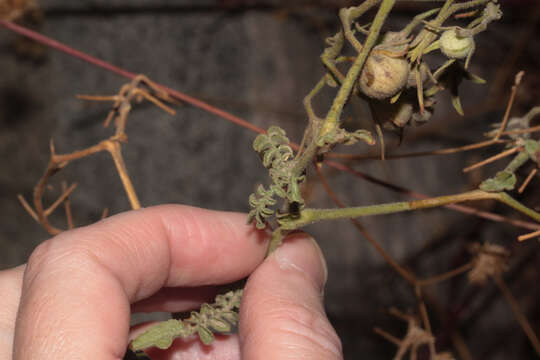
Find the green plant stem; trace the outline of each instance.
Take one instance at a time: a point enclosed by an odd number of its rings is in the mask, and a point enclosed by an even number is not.
[[[272,234],[268,247],[266,256],[268,256],[272,253],[281,245],[284,238],[288,233],[287,231],[283,232],[281,228],[278,228],[272,232]]]
[[[380,33],[382,27],[396,0],[383,0],[374,19],[373,23],[370,28],[370,32],[363,47],[348,72],[346,77],[341,86],[325,119],[317,136],[318,139],[330,132],[337,126],[344,107],[350,97],[351,93],[371,50],[375,45]],[[298,159],[295,165],[291,171],[293,176],[300,176],[312,160],[318,150],[317,139],[313,139],[306,149],[302,156]]]
[[[441,8],[436,8],[431,10],[430,10],[420,14],[414,17],[412,21],[402,30],[400,32],[404,37],[408,37],[411,34],[415,27],[422,23],[422,21],[431,16],[435,14],[441,10]]]
[[[482,5],[490,1],[491,0],[475,0],[453,5],[454,0],[447,0],[443,7],[441,9],[438,15],[434,20],[429,22],[429,26],[433,28],[440,28],[445,21],[456,12],[470,8]],[[417,45],[410,53],[411,61],[419,60],[422,56],[426,48],[437,38],[437,34],[426,27],[418,34],[416,42],[413,42],[413,45]]]
[[[507,166],[504,170],[511,173],[514,173],[523,165],[529,160],[529,155],[526,150],[522,150]]]
[[[431,208],[468,201],[491,199],[498,201],[507,205],[535,220],[540,222],[540,214],[517,201],[504,192],[498,193],[491,193],[478,190],[460,194],[444,196],[421,200],[364,206],[335,209],[312,209],[308,208],[301,211],[301,215],[298,219],[286,218],[280,220],[281,228],[288,230],[294,230],[321,220],[327,220],[349,218],[355,218],[364,216],[381,215],[421,209]]]
[[[337,125],[344,107],[350,96],[353,88],[371,51],[379,37],[380,31],[396,0],[383,0],[379,7],[378,11],[370,28],[370,32],[360,52],[348,72],[344,82],[335,98],[330,110],[321,129],[320,136],[323,136],[334,129]]]

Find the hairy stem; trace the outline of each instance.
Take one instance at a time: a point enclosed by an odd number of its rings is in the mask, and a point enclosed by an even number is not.
[[[374,19],[373,23],[370,28],[370,32],[360,52],[348,72],[346,77],[343,82],[323,123],[317,137],[320,138],[330,132],[338,125],[341,114],[345,105],[350,97],[356,82],[368,57],[378,38],[382,27],[396,0],[383,0]],[[312,160],[318,150],[317,139],[313,139],[302,156],[298,160],[292,170],[293,176],[300,176]]]
[[[491,193],[477,190],[460,194],[444,196],[420,200],[412,201],[344,208],[340,209],[312,209],[308,208],[301,211],[301,216],[297,219],[284,218],[280,222],[283,229],[293,230],[321,220],[352,218],[367,216],[388,214],[436,207],[468,201],[491,199],[504,203],[509,206],[535,220],[540,222],[540,214],[517,201],[505,193]]]

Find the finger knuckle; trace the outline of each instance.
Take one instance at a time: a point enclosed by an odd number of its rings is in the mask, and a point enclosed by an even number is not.
[[[57,236],[42,243],[36,247],[30,256],[27,265],[25,273],[25,278],[27,282],[33,280],[40,274],[51,272],[55,270],[64,270],[67,268],[78,268],[92,261],[92,257],[84,246],[78,246],[68,239],[61,239]]]

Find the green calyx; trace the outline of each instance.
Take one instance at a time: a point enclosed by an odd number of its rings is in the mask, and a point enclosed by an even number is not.
[[[456,29],[451,29],[443,32],[440,38],[440,48],[443,53],[449,58],[454,59],[464,59],[474,50],[475,44],[474,40],[472,36],[461,36],[457,33]]]

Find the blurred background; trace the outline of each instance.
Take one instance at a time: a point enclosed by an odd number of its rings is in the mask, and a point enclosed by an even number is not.
[[[263,128],[276,124],[285,129],[292,141],[299,141],[307,123],[301,101],[325,72],[318,58],[324,48],[324,39],[338,30],[337,12],[340,7],[355,5],[361,1],[153,0],[38,0],[39,14],[26,17],[21,23],[65,44],[217,106]],[[114,130],[102,128],[111,104],[76,100],[75,94],[114,95],[127,80],[0,28],[0,270],[24,263],[36,245],[50,237],[19,204],[17,193],[29,199],[49,160],[49,139],[54,139],[57,153],[66,153],[90,146],[111,135]],[[266,173],[251,146],[255,133],[188,105],[179,106],[174,117],[147,103],[135,107],[126,124],[129,143],[122,148],[127,167],[143,207],[172,202],[222,210],[248,211],[247,199],[258,183],[266,181]],[[398,154],[460,146],[484,140],[483,133],[502,118],[516,72],[526,70],[511,115],[521,116],[540,101],[540,5],[535,1],[501,1],[504,16],[476,38],[477,47],[470,70],[488,81],[487,86],[466,82],[459,87],[466,116],[459,116],[451,106],[448,91],[440,94],[435,114],[426,126],[406,129],[401,142],[395,133],[385,133],[388,154]],[[444,209],[361,219],[367,230],[392,257],[423,279],[456,268],[471,259],[466,247],[475,242],[490,242],[503,245],[512,253],[505,280],[537,333],[540,329],[539,245],[535,239],[518,245],[515,237],[531,231]],[[407,326],[387,313],[389,306],[415,312],[416,300],[412,289],[380,257],[348,220],[313,225],[308,229],[318,240],[330,264],[326,301],[328,315],[342,339],[346,358],[392,359],[397,348],[373,332],[375,326],[402,338]],[[483,287],[469,286],[466,276],[461,276],[429,288],[427,304],[439,350],[452,352],[460,359],[538,359],[498,288],[489,282]],[[392,184],[431,196],[462,192],[477,187],[480,182],[506,166],[507,159],[463,175],[462,168],[502,151],[500,146],[455,155],[417,157],[394,160],[365,160],[348,163],[355,169]],[[103,153],[72,163],[53,178],[45,198],[50,203],[61,193],[60,181],[79,184],[70,198],[76,226],[97,221],[105,207],[113,214],[130,209],[110,155]],[[330,185],[348,205],[365,205],[409,199],[405,194],[324,166]],[[400,1],[388,22],[388,29],[398,29],[416,14],[436,6],[436,2],[419,3]],[[354,99],[345,119],[348,128],[374,128],[367,105]],[[311,168],[306,197],[311,206],[335,207]],[[537,176],[519,199],[531,207],[540,207],[540,181]],[[519,219],[517,214],[500,205],[488,202],[472,206]],[[333,93],[329,90],[316,99],[316,110],[325,113]],[[338,151],[377,154],[377,149],[359,145]],[[50,219],[56,226],[65,227],[65,215],[60,210]],[[431,64],[444,62],[437,54],[428,57]]]

